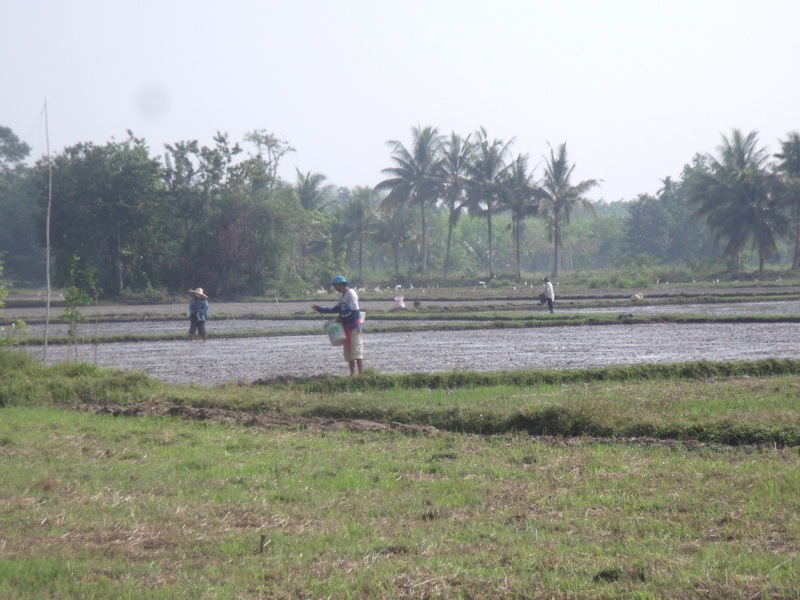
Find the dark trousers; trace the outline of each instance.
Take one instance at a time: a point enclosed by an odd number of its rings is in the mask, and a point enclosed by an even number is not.
[[[191,321],[190,325],[189,334],[191,336],[195,335],[195,333],[199,333],[200,336],[205,339],[206,335],[205,322],[203,321]]]
[[[549,298],[546,298],[546,300],[549,310],[550,313],[554,313],[553,303],[553,299]]]

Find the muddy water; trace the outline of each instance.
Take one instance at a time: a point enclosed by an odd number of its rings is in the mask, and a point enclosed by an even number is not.
[[[620,325],[479,331],[433,331],[418,333],[365,333],[365,364],[381,373],[444,372],[455,370],[489,371],[534,368],[568,369],[644,363],[674,363],[700,360],[721,361],[773,358],[800,358],[800,323],[770,324],[674,324]],[[223,382],[249,381],[280,376],[345,375],[347,371],[340,349],[331,347],[325,335],[314,336],[287,336],[223,340],[166,342],[111,343],[94,346],[86,344],[78,348],[79,359],[101,365],[146,372],[159,379],[176,383],[193,383],[208,386]],[[66,347],[48,348],[48,362],[65,359]],[[41,349],[32,349],[35,354],[41,354]]]

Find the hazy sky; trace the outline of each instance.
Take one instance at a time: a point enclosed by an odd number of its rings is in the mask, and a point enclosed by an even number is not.
[[[381,170],[391,165],[388,139],[410,145],[410,128],[429,125],[465,136],[484,126],[491,138],[514,139],[513,153],[528,154],[533,166],[553,147],[566,142],[577,180],[592,178],[604,180],[594,199],[619,200],[657,191],[664,176],[677,177],[695,153],[713,152],[732,128],[759,132],[761,144],[773,153],[788,133],[800,129],[800,0],[224,0],[0,0],[0,121],[33,147],[36,159],[45,152],[44,104],[47,100],[51,153],[80,142],[104,143],[125,138],[127,129],[146,140],[154,155],[163,153],[163,144],[195,139],[209,146],[216,131],[227,132],[233,142],[241,142],[247,132],[265,128],[297,149],[282,160],[281,176],[294,183],[296,170],[322,173],[336,186],[374,185],[383,178]]]

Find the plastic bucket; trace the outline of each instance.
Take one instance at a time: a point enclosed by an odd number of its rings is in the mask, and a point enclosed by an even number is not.
[[[325,332],[327,333],[332,346],[340,346],[345,344],[346,340],[346,334],[342,324],[334,320],[330,320],[325,323],[324,328]]]

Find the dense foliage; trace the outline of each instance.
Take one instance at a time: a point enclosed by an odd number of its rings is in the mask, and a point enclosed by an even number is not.
[[[175,292],[200,285],[216,297],[295,293],[325,285],[333,272],[344,272],[360,286],[427,280],[441,283],[501,279],[520,281],[543,275],[613,269],[636,273],[661,264],[688,274],[727,269],[733,272],[800,267],[800,140],[795,132],[781,142],[781,152],[771,157],[758,145],[756,133],[731,132],[714,154],[696,155],[676,181],[666,176],[658,193],[614,202],[591,202],[586,196],[602,178],[573,181],[566,143],[550,149],[538,174],[525,154],[512,154],[513,142],[491,137],[482,127],[476,134],[443,136],[435,127],[414,127],[409,146],[390,140],[385,179],[374,187],[336,188],[322,174],[297,172],[296,182],[283,181],[277,174],[281,158],[293,148],[264,130],[247,134],[242,146],[217,133],[210,148],[189,140],[166,145],[163,156],[155,156],[144,140],[133,136],[101,145],[82,142],[30,167],[24,163],[31,149],[9,129],[0,127],[0,243],[8,284],[37,286],[44,284],[47,206],[51,199],[50,239],[53,285],[66,286],[72,269],[94,274],[95,288],[83,290],[97,298],[136,292]]]

